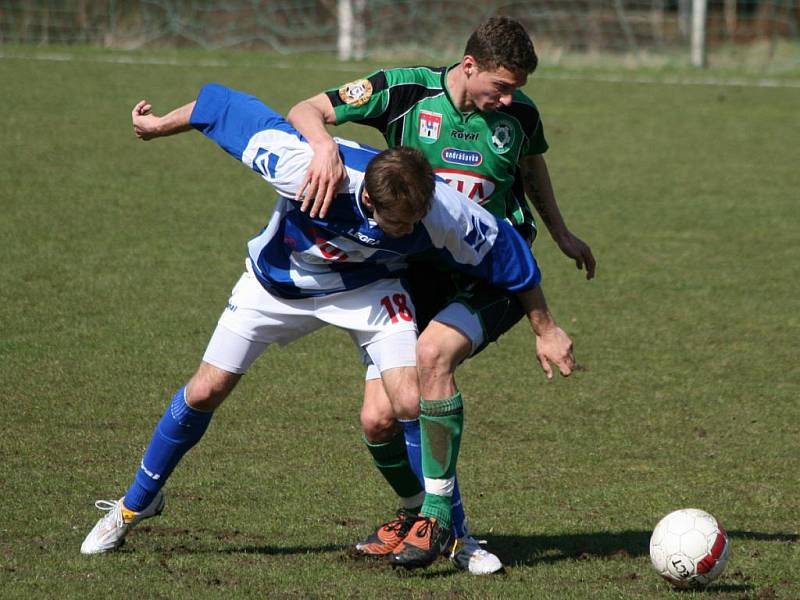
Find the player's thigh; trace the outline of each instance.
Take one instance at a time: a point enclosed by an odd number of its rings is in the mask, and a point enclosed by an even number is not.
[[[315,316],[315,298],[288,300],[270,294],[257,280],[249,268],[244,272],[235,286],[219,320],[217,329],[209,345],[204,360],[221,368],[237,373],[244,373],[253,361],[272,343],[284,345],[324,326],[324,322]],[[223,334],[220,330],[228,331],[244,341],[240,343],[232,336]]]
[[[471,338],[461,329],[448,323],[432,320],[419,337],[416,351],[417,359],[417,365],[421,372],[432,369],[443,373],[448,372],[452,373],[461,362],[470,356],[473,347]],[[463,319],[457,322],[463,325]]]
[[[360,348],[363,363],[366,367],[364,397],[360,417],[362,430],[367,440],[372,443],[387,441],[395,436],[400,430],[395,409],[386,391],[382,380],[380,371],[365,348]],[[412,338],[407,338],[404,343],[408,346],[406,358],[402,358],[403,352],[399,353],[395,351],[399,344],[395,344],[396,337],[391,336],[383,339],[382,343],[374,344],[372,350],[375,354],[377,345],[392,354],[393,360],[387,362],[382,359],[382,365],[386,371],[394,367],[390,363],[399,361],[405,363],[405,366],[413,366],[412,351],[416,341]]]
[[[380,377],[383,383],[383,389],[391,407],[393,418],[402,419],[413,419],[417,417],[419,400],[419,389],[416,371],[416,331],[405,329],[369,342],[362,349],[369,361],[367,376],[367,389],[373,389],[375,377]],[[357,336],[353,335],[354,339],[358,343]],[[383,400],[378,396],[376,401]]]
[[[435,316],[434,321],[456,329],[469,339],[471,348],[470,357],[478,354],[490,343],[495,341],[514,326],[526,314],[515,294],[503,290],[479,281],[475,281],[452,299],[450,303]]]
[[[420,397],[416,366],[392,368],[382,371],[381,376],[386,394],[391,403],[395,418],[405,420],[410,420],[418,418]]]

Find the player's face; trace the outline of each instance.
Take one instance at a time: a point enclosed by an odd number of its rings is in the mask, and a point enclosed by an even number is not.
[[[373,218],[381,229],[389,236],[393,238],[399,238],[412,233],[415,225],[420,219],[415,215],[382,214],[379,210],[375,209],[373,212]]]
[[[415,225],[426,215],[422,214],[416,214],[411,211],[393,210],[395,211],[382,211],[375,207],[372,203],[366,190],[362,198],[364,205],[372,211],[372,217],[379,227],[389,236],[393,238],[399,238],[411,234]]]
[[[494,111],[511,105],[513,93],[519,88],[525,85],[527,77],[524,73],[513,72],[504,67],[499,67],[493,70],[483,70],[474,63],[468,64],[467,93],[468,100],[473,104],[475,109],[486,112]]]

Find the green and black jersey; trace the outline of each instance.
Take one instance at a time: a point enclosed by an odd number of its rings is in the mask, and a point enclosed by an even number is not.
[[[523,231],[535,225],[517,174],[519,159],[524,156],[545,153],[547,146],[537,106],[519,90],[514,93],[512,105],[496,111],[463,113],[455,107],[447,87],[447,73],[451,67],[409,67],[380,70],[367,77],[326,92],[334,108],[337,123],[352,122],[373,126],[382,133],[390,147],[403,146],[415,147],[425,154],[438,176],[500,218],[504,218],[528,235],[534,231]]]

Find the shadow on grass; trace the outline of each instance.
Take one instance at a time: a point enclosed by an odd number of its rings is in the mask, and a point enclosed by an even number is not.
[[[648,555],[651,531],[632,530],[619,532],[599,532],[557,535],[524,535],[486,534],[489,549],[509,566],[531,566],[544,563],[553,563],[563,560],[621,560]],[[347,559],[351,549],[350,545],[334,544],[285,546],[261,543],[257,536],[249,535],[239,531],[219,531],[199,530],[193,533],[187,529],[172,529],[144,526],[134,533],[169,537],[179,543],[170,550],[184,553],[217,552],[224,554],[253,554],[279,556],[306,554],[341,553],[343,559]],[[800,540],[800,535],[793,533],[778,533],[732,530],[728,532],[730,539],[796,543]],[[204,537],[210,535],[223,543],[223,547],[213,548],[201,542]],[[177,541],[185,537],[185,543]]]
[[[161,527],[144,525],[131,532],[129,539],[143,537],[166,538],[171,543],[170,552],[187,554],[208,553],[231,554],[253,554],[283,556],[339,552],[343,553],[349,549],[349,545],[333,544],[315,545],[292,545],[284,546],[265,543],[267,539],[256,534],[235,530],[214,530],[203,528],[194,529]]]
[[[169,538],[176,543],[164,552],[183,554],[212,553],[232,555],[257,555],[280,558],[312,554],[333,554],[335,559],[347,564],[347,569],[390,571],[400,578],[430,580],[454,577],[464,573],[442,559],[430,568],[416,570],[393,569],[384,561],[353,558],[351,544],[287,545],[264,544],[265,539],[256,534],[237,530],[181,529],[143,527],[133,533]],[[597,532],[557,535],[515,535],[493,534],[487,535],[488,548],[497,555],[508,568],[504,573],[508,574],[516,568],[556,563],[563,560],[602,560],[625,561],[649,555],[650,531],[639,530],[616,532]],[[751,594],[754,590],[747,575],[735,570],[703,592],[706,597],[731,594]],[[800,543],[800,535],[793,533],[731,530],[727,532],[732,540],[752,540],[761,542]],[[638,567],[632,564],[619,579],[634,581],[642,577]],[[777,597],[769,594],[772,588],[767,588],[762,598]],[[209,537],[222,544],[207,543]]]
[[[232,546],[221,550],[220,553],[233,554],[237,554],[241,553],[246,554],[275,555],[318,554],[336,552],[345,552],[348,548],[348,546],[329,544],[331,545],[305,546],[287,546],[265,545],[254,545]]]
[[[585,560],[600,558],[612,560],[649,555],[650,531],[633,530],[618,532],[599,532],[579,534],[528,536],[487,534],[488,547],[507,564],[523,566],[555,562],[566,559]],[[727,532],[731,539],[798,543],[800,535],[792,533],[774,533],[733,530]]]
[[[624,558],[648,554],[650,531],[624,531],[614,533],[608,532],[556,535],[530,535],[526,536],[495,534],[485,536],[491,551],[498,555],[505,564],[523,566],[553,562],[568,559],[588,560],[594,558]]]

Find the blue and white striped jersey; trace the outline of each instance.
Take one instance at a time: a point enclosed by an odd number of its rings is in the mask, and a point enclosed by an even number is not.
[[[314,154],[305,139],[281,116],[256,98],[217,84],[208,84],[202,88],[191,116],[191,125],[259,174],[277,191],[279,196],[269,224],[247,244],[255,275],[265,288],[276,295],[289,299],[318,296],[354,289],[384,278],[399,278],[405,269],[407,256],[435,249],[458,269],[511,291],[519,291],[535,287],[540,282],[540,272],[528,246],[511,227],[441,181],[437,181],[432,208],[408,236],[393,238],[385,234],[369,216],[360,200],[367,163],[380,151],[353,142],[337,139],[348,176],[334,199],[325,218],[310,218],[293,199]]]

